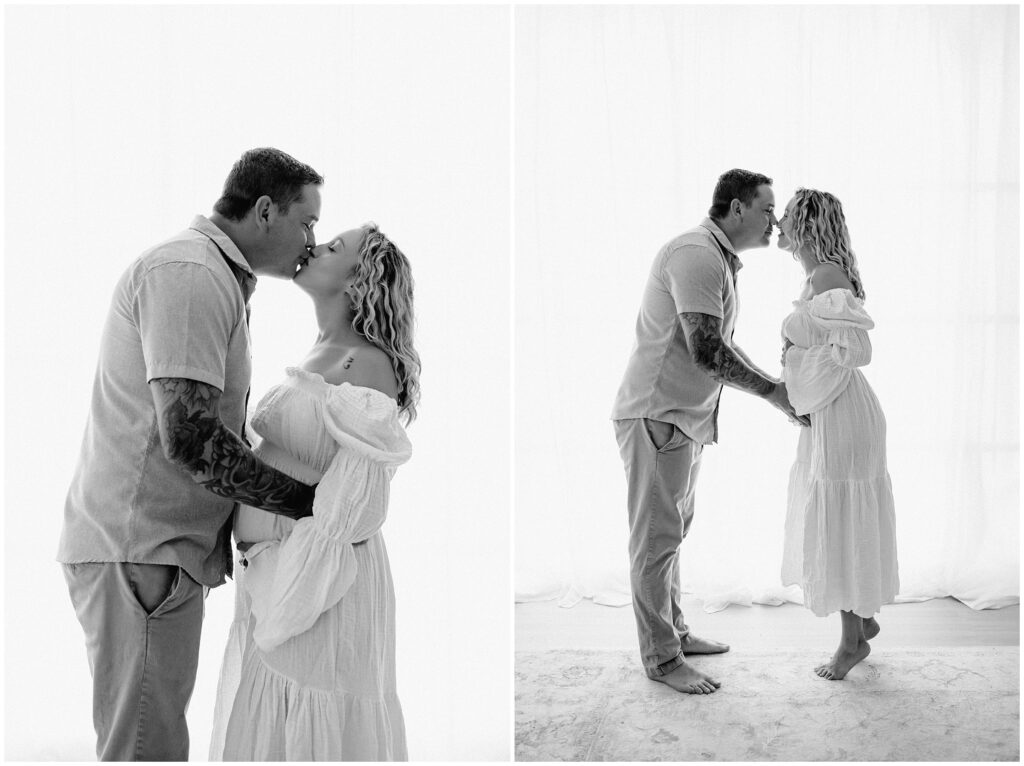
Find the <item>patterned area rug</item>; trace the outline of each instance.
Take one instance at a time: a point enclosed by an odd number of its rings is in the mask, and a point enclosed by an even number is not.
[[[520,761],[935,761],[1019,761],[1019,647],[878,650],[838,682],[819,679],[811,669],[826,657],[807,652],[739,653],[694,658],[693,664],[723,684],[715,694],[704,696],[680,694],[643,676],[634,652],[554,650],[516,653],[516,759]]]

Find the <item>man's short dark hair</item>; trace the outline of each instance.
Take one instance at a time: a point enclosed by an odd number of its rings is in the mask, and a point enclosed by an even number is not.
[[[772,179],[764,175],[741,169],[731,169],[720,176],[713,193],[713,201],[707,215],[715,220],[720,220],[726,217],[732,200],[739,199],[745,206],[749,207],[757,193],[759,186],[765,184],[769,185],[773,183]]]
[[[225,182],[222,194],[214,206],[214,210],[228,219],[237,221],[243,219],[261,196],[269,196],[282,212],[286,213],[291,204],[301,198],[303,187],[309,184],[323,184],[324,178],[312,168],[277,149],[266,147],[247,150],[233,166]]]

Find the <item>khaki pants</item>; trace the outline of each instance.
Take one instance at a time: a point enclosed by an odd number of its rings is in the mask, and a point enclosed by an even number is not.
[[[647,419],[614,420],[614,428],[625,470],[628,488],[629,547],[631,586],[642,660],[648,676],[661,676],[682,664],[681,639],[689,633],[681,608],[678,548],[688,532],[694,512],[694,492],[703,446],[689,438],[677,427],[671,424]]]
[[[206,590],[178,566],[126,563],[63,564],[72,602],[85,633],[88,658],[93,680],[93,716],[97,739],[97,756],[104,761],[164,760],[188,761],[189,740],[185,714],[195,681]]]

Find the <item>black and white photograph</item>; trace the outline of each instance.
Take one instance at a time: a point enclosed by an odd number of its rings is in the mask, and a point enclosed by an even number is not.
[[[2,753],[7,762],[183,761],[370,762],[959,762],[1020,760],[1020,4],[567,2],[69,3],[3,3],[4,480]]]
[[[516,11],[515,427],[516,759],[522,761],[1019,761],[1019,8],[1015,5],[633,5],[523,6]]]
[[[123,5],[5,6],[5,472],[5,761],[506,761],[511,758],[510,405],[510,8],[502,6],[248,5]]]

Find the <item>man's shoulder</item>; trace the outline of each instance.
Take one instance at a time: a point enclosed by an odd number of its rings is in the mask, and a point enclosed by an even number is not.
[[[676,236],[662,247],[656,259],[656,269],[684,269],[690,266],[712,268],[717,270],[720,265],[723,272],[725,268],[721,253],[713,234],[703,226],[697,226]]]
[[[208,236],[193,229],[186,229],[147,249],[132,262],[127,269],[132,281],[139,282],[168,266],[181,266],[190,267],[209,273],[211,277],[228,285],[237,284],[221,252]]]
[[[208,267],[223,260],[218,248],[205,234],[190,228],[178,233],[149,248],[140,255],[137,261],[149,268],[153,268],[170,263],[192,263]]]
[[[717,253],[717,249],[713,233],[704,226],[698,225],[677,235],[663,246],[662,252],[669,253],[686,248],[703,248]]]
[[[225,300],[233,304],[236,298],[242,300],[239,286],[219,249],[208,237],[190,228],[172,236],[144,251],[127,266],[120,283],[119,289],[134,297],[145,284],[159,285],[158,290],[172,299],[178,289],[186,289],[185,273],[193,269],[201,280],[209,279],[213,291],[209,294],[221,296],[218,300]]]

